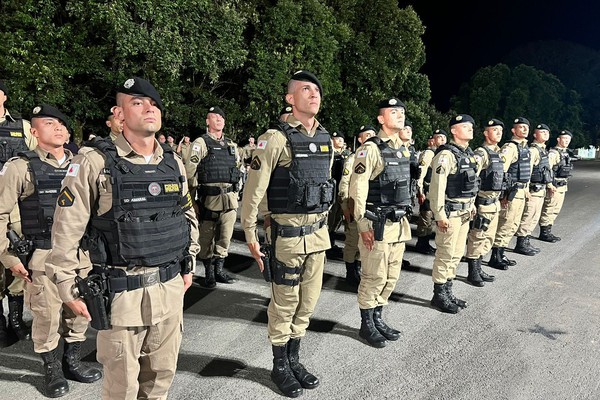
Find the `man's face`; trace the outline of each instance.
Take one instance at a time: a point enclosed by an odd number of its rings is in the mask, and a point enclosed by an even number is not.
[[[494,126],[490,127],[486,127],[484,131],[484,135],[487,139],[487,141],[491,144],[497,144],[501,141],[503,133],[503,129],[502,126]]]
[[[190,142],[190,137],[188,136],[184,136],[184,143],[185,143],[189,144]]]
[[[295,81],[291,87],[291,93],[286,94],[286,100],[293,108],[293,114],[300,118],[305,117],[312,118],[319,112],[321,101],[321,94],[318,86],[311,82]]]
[[[437,134],[439,135],[434,135],[434,139],[433,137],[434,142],[434,146],[439,147],[447,143],[447,139],[445,135],[441,135]]]
[[[149,97],[136,97],[120,93],[121,105],[114,108],[114,116],[116,120],[122,120],[124,130],[146,137],[154,136],[157,131],[159,131],[162,125],[162,114],[155,101]]]
[[[536,129],[534,132],[534,139],[539,143],[545,143],[549,138],[549,131],[545,129]]]
[[[169,135],[167,137],[167,141],[169,144],[173,144],[175,140],[173,136]]]
[[[344,146],[344,138],[340,137],[335,137],[334,136],[333,141],[334,148],[339,149],[343,148]]]
[[[404,141],[408,141],[412,140],[413,130],[412,132],[412,127],[408,126],[406,126],[400,131],[399,135],[400,139],[401,139]]]
[[[32,119],[32,125],[31,132],[33,136],[37,138],[38,141],[42,146],[56,148],[61,147],[65,144],[69,137],[69,134],[67,129],[63,122],[58,119],[50,117],[38,117]]]
[[[358,140],[360,144],[361,144],[365,143],[368,139],[375,136],[376,134],[374,131],[370,130],[363,132],[358,136]]]
[[[4,106],[5,101],[6,103],[7,98],[6,94],[1,90],[0,91],[0,108],[3,108]]]
[[[251,146],[255,144],[255,139],[252,137],[250,137],[249,140],[249,145],[251,145]]]
[[[513,135],[519,138],[524,139],[522,138],[527,138],[529,131],[529,126],[526,124],[515,124],[512,129]]]
[[[557,139],[557,143],[559,147],[564,148],[568,148],[572,138],[568,135],[560,135]]]
[[[162,134],[158,136],[158,141],[161,143],[166,143],[166,137]]]
[[[395,107],[393,108],[386,108],[381,111],[379,117],[378,115],[378,120],[381,125],[389,130],[400,131],[404,127],[405,115],[405,111],[403,107]]]
[[[468,141],[472,140],[473,136],[473,124],[469,122],[465,122],[463,123],[455,124],[451,129],[454,136],[455,141]]]
[[[206,120],[206,122],[209,132],[221,132],[224,128],[225,124],[225,120],[220,114],[214,113],[208,113]]]
[[[109,128],[113,134],[118,135],[122,132],[122,121],[116,120],[114,116],[111,116],[107,119],[106,124]]]

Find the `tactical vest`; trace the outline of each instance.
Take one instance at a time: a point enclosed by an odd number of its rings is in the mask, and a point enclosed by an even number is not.
[[[406,156],[403,152],[409,152],[405,146],[395,149],[389,146],[387,142],[381,140],[380,138],[375,137],[368,140],[376,143],[381,155],[383,159],[384,167],[383,171],[374,179],[369,181],[369,188],[367,196],[367,203],[377,206],[410,206],[412,203],[412,198],[410,190],[411,168],[410,161],[410,155]]]
[[[553,168],[555,178],[567,178],[571,176],[572,166],[572,161],[571,157],[566,149],[562,150],[557,148],[555,148],[559,153],[560,157],[560,161]]]
[[[482,145],[482,149],[488,154],[489,164],[487,168],[482,170],[480,174],[480,190],[485,191],[500,191],[504,189],[503,185],[504,177],[503,164],[498,153]]]
[[[511,177],[513,183],[527,183],[530,181],[531,173],[531,157],[529,149],[527,146],[522,146],[518,143],[514,141],[507,142],[512,143],[516,146],[519,153],[518,160],[509,166],[508,173]]]
[[[198,184],[213,183],[226,183],[235,184],[239,182],[241,176],[241,172],[237,165],[235,146],[229,144],[228,139],[223,138],[222,143],[214,139],[207,134],[201,135],[207,145],[208,153],[200,162],[197,168]]]
[[[345,162],[348,157],[345,152],[336,153],[334,150],[334,158],[331,171],[332,178],[336,181],[338,185],[341,179],[343,172]]]
[[[4,122],[0,123],[0,167],[2,167],[7,160],[18,155],[19,152],[25,152],[29,151],[25,141],[25,136],[22,119],[13,119],[9,117]]]
[[[552,182],[552,171],[550,167],[548,155],[548,151],[544,148],[534,143],[532,146],[534,146],[538,149],[540,156],[540,160],[538,165],[533,166],[531,176],[531,183],[546,184]]]
[[[68,171],[68,167],[62,168],[57,168],[49,164],[42,161],[34,151],[19,153],[18,155],[28,160],[29,164],[28,170],[32,173],[34,186],[34,190],[33,194],[23,199],[19,199],[18,205],[21,218],[21,225],[23,234],[27,239],[32,240],[36,249],[51,249],[51,232],[55,208],[58,196],[61,189],[62,181]]]
[[[468,147],[463,150],[453,143],[448,143],[438,148],[437,153],[443,150],[449,150],[455,156],[457,163],[457,171],[453,174],[449,174],[447,178],[446,196],[450,199],[465,198],[471,198],[477,195],[479,188],[477,173],[477,164],[472,150]]]
[[[167,265],[186,255],[190,239],[190,229],[182,206],[187,200],[182,191],[185,178],[181,174],[172,150],[166,145],[162,145],[164,154],[162,161],[156,165],[144,165],[134,164],[118,155],[115,145],[108,138],[89,143],[106,155],[105,167],[103,171],[112,187],[112,208],[103,215],[93,215],[88,233],[91,246],[88,245],[92,262],[96,264],[115,266],[134,266],[157,267]]]
[[[410,170],[411,178],[417,180],[418,180],[420,176],[420,172],[417,154],[416,150],[414,146],[410,145],[408,148],[410,155],[409,162],[410,160]]]
[[[333,151],[329,133],[320,125],[313,137],[308,137],[286,123],[281,123],[273,128],[285,133],[288,145],[291,149],[292,161],[288,167],[277,166],[272,173],[267,191],[268,205],[271,212],[278,214],[311,214],[320,213],[328,210],[334,199],[335,181],[329,177],[330,171],[330,164]]]

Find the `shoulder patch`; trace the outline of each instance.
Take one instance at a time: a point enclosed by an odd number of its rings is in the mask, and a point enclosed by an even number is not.
[[[261,166],[261,162],[257,155],[252,160],[251,165],[250,163],[250,168],[254,170],[259,170]]]
[[[364,164],[360,163],[354,168],[354,172],[358,174],[363,174],[366,170]]]
[[[80,168],[80,164],[71,164],[65,176],[69,176],[76,177],[78,173]]]
[[[345,176],[349,175],[350,171],[346,168],[344,168],[343,173],[344,177]]]
[[[68,187],[65,187],[61,192],[58,197],[57,202],[58,206],[63,207],[69,207],[73,205],[75,198],[75,197]]]
[[[436,173],[440,175],[446,174],[445,173],[445,168],[441,165],[439,165],[436,169]]]
[[[197,163],[199,162],[199,158],[198,155],[193,155],[190,159],[191,162],[193,163]]]
[[[440,165],[444,165],[448,164],[448,160],[447,156],[443,155],[441,155],[438,160],[438,164]]]
[[[362,158],[366,157],[367,153],[367,150],[365,149],[363,149],[359,151],[356,156],[358,158]]]
[[[200,145],[198,144],[194,144],[192,147],[192,151],[199,152],[200,150]]]
[[[257,145],[256,147],[259,149],[266,149],[267,145],[267,140],[260,140]]]

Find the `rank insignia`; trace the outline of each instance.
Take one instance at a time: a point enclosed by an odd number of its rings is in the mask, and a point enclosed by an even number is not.
[[[190,161],[194,163],[198,163],[199,161],[199,157],[197,155],[193,155],[190,159]]]
[[[58,206],[63,207],[69,207],[73,205],[75,198],[74,194],[72,193],[68,187],[65,187],[61,192],[58,197],[57,202]]]
[[[344,177],[345,176],[349,175],[350,172],[349,171],[347,168],[344,168],[343,173]]]
[[[358,174],[363,174],[366,170],[365,166],[361,163],[360,163],[355,167],[354,172]]]
[[[250,167],[253,170],[259,170],[261,166],[261,162],[257,155],[255,156],[252,161]]]
[[[436,173],[440,175],[446,174],[445,173],[445,168],[442,166],[438,166],[436,169]]]

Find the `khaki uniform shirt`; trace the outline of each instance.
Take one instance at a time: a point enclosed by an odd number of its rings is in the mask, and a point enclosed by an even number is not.
[[[181,156],[184,166],[188,163],[191,154],[192,144],[190,143],[181,143],[181,150],[179,154]]]
[[[193,142],[191,149],[190,157],[185,165],[187,176],[191,189],[196,189],[199,185],[197,180],[196,171],[200,161],[208,155],[208,148],[204,139],[200,137]],[[238,208],[238,191],[233,191],[214,196],[205,196],[202,205],[206,208],[212,211],[226,211]],[[223,141],[224,145],[235,147],[236,163],[238,170],[241,166],[241,160],[237,144],[225,137],[218,139],[212,134],[208,133],[210,137],[218,141]],[[229,189],[233,185],[229,183],[208,183],[204,186],[218,187],[222,189]],[[197,197],[200,198],[200,193]]]
[[[369,181],[374,179],[384,171],[384,162],[377,145],[373,142],[368,141],[357,149],[353,169],[351,173],[349,192],[349,196],[354,203],[353,215],[357,222],[357,227],[359,232],[366,232],[372,229],[372,222],[368,220],[365,216],[369,186]],[[411,239],[411,235],[410,226],[406,217],[399,222],[395,222],[387,221],[384,231],[383,241],[387,243],[394,243]],[[378,137],[387,142],[389,146],[403,152],[403,157],[411,157],[408,148],[400,138],[390,139],[384,131],[380,130]]]
[[[71,166],[79,165],[63,181],[63,188],[69,188],[74,198],[72,205],[64,207],[56,206],[52,236],[52,251],[46,263],[46,273],[57,285],[61,299],[65,302],[74,300],[76,296],[72,289],[76,272],[80,264],[77,254],[81,240],[92,214],[103,215],[112,208],[113,198],[110,177],[103,173],[105,165],[105,155],[97,149],[84,146],[73,160]],[[183,296],[181,278],[135,290],[116,293],[112,306],[111,324],[118,326],[151,326],[181,311],[170,307],[168,300],[174,296]],[[157,165],[163,160],[163,149],[156,140],[154,153],[148,163],[143,156],[134,151],[124,135],[119,135],[115,142],[118,155],[135,164],[146,164]],[[199,251],[198,238],[198,225],[193,208],[190,207],[185,213],[191,228],[191,240],[188,253],[194,258]],[[127,274],[144,274],[155,268],[134,267]],[[179,157],[175,156],[181,174],[185,176],[185,169]],[[187,195],[188,191],[187,182],[183,182],[182,192]]]
[[[349,155],[345,161],[341,179],[339,184],[338,193],[338,200],[340,203],[341,207],[344,212],[349,211],[351,214],[353,211],[350,206],[349,201],[349,189],[350,183],[351,173],[355,158],[355,153]]]
[[[120,134],[118,135],[114,133],[113,132],[111,129],[109,136],[111,141],[114,142],[115,142],[116,138],[122,134]]]
[[[272,173],[277,166],[289,167],[292,161],[291,148],[284,133],[274,129],[269,129],[259,137],[249,172],[243,199],[241,214],[241,221],[247,243],[258,243],[257,226],[257,217],[259,206],[265,197]],[[329,249],[331,245],[326,224],[314,233],[301,237],[277,238],[277,251],[293,254],[308,254]],[[278,224],[288,226],[301,226],[313,224],[327,217],[327,212],[313,214],[269,214]],[[303,134],[311,138],[315,135],[319,122],[315,119],[314,125],[308,130],[291,114],[287,123]],[[333,160],[332,156],[330,167]]]
[[[557,146],[549,150],[548,155],[549,160],[550,168],[552,168],[560,163],[561,155],[560,153],[568,149]],[[568,191],[567,186],[566,185],[556,187],[558,192],[564,192]],[[559,178],[555,177],[554,180],[559,181],[568,181],[568,178]],[[548,187],[554,187],[554,185],[549,184]]]
[[[483,147],[477,147],[474,152],[475,154],[475,158],[477,162],[478,168],[477,174],[480,175],[482,171],[488,168],[491,164],[490,159],[487,152],[484,148],[485,147],[494,152],[499,153],[501,148],[497,145],[486,145],[485,143]],[[500,191],[486,191],[480,190],[477,196],[483,198],[499,198]]]
[[[242,161],[245,165],[249,165],[249,162],[246,162],[246,160],[251,159],[253,155],[253,153],[256,148],[256,144],[252,146],[248,144],[249,145],[244,146],[241,151],[241,157]]]
[[[430,147],[423,151],[422,151],[419,157],[419,178],[417,181],[417,188],[418,194],[424,194],[424,187],[425,183],[424,180],[432,161],[435,154],[435,148]]]
[[[25,143],[30,150],[34,150],[37,145],[37,139],[31,133],[31,125],[28,120],[22,119]],[[0,117],[0,123],[4,123],[7,119],[15,122],[15,119],[10,115],[9,111],[5,109],[5,115]]]

